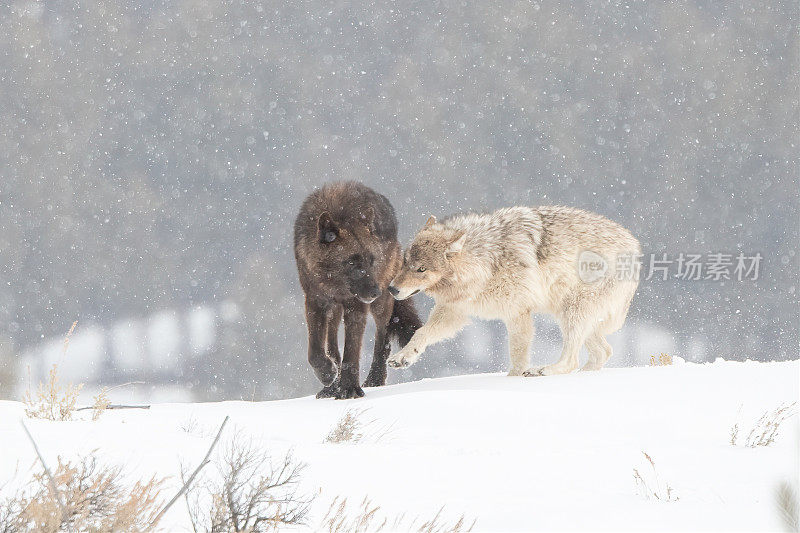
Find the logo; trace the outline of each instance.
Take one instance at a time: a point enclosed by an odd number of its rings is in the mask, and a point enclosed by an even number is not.
[[[578,259],[578,274],[581,280],[586,283],[593,283],[603,278],[608,270],[608,265],[605,259],[600,255],[592,251],[587,250],[580,252]]]

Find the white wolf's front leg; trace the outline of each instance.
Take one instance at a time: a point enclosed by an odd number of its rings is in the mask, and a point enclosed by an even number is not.
[[[387,362],[390,366],[398,368],[405,368],[416,362],[428,346],[453,335],[462,329],[468,320],[465,314],[452,306],[436,304],[433,309],[426,324],[416,331],[406,346],[402,349],[388,358]]]

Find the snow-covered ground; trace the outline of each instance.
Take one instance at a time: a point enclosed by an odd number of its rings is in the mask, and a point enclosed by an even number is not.
[[[609,369],[598,372],[539,378],[509,378],[499,374],[437,379],[367,390],[366,399],[347,401],[300,399],[258,403],[158,404],[148,410],[106,411],[98,421],[51,422],[31,419],[26,422],[48,461],[92,453],[144,479],[154,473],[171,476],[168,493],[177,488],[180,464],[193,465],[200,461],[225,415],[232,417],[222,439],[251,438],[277,457],[289,449],[308,466],[303,475],[304,489],[317,495],[309,523],[319,520],[333,498],[340,494],[356,502],[367,496],[386,513],[428,517],[445,504],[445,516],[477,519],[475,530],[673,530],[780,530],[781,524],[773,495],[777,485],[785,480],[797,487],[800,429],[796,415],[782,426],[776,442],[768,447],[750,448],[730,445],[730,428],[737,422],[744,436],[763,412],[798,399],[798,362],[685,364],[678,360],[673,366]],[[22,404],[0,401],[0,482],[19,482],[36,458],[21,429]],[[323,443],[326,434],[347,409],[364,409],[361,419],[372,421],[362,442],[342,444]],[[641,452],[651,455],[662,484],[670,484],[679,500],[671,502],[649,500],[637,493],[633,469],[652,482],[652,470]],[[188,529],[185,505],[175,505],[162,525],[172,532]]]

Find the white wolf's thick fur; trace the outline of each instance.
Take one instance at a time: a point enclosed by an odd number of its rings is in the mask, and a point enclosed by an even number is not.
[[[407,345],[388,359],[391,366],[404,367],[414,363],[429,345],[454,335],[468,322],[470,316],[504,320],[509,334],[510,362],[509,375],[551,375],[571,372],[577,368],[579,348],[585,344],[590,355],[584,370],[600,370],[613,352],[604,336],[621,328],[638,284],[638,265],[635,256],[641,253],[639,242],[623,227],[599,215],[574,208],[558,206],[545,206],[537,208],[517,207],[505,208],[486,215],[467,214],[454,216],[439,223],[432,216],[405,253],[403,269],[391,284],[397,299],[406,298],[418,290],[424,290],[435,299],[435,305],[426,324],[416,332]],[[530,369],[529,347],[534,335],[532,312],[554,314],[563,334],[563,347],[560,359],[554,364]],[[605,273],[591,283],[579,274],[579,257],[586,257],[585,252],[597,253],[607,263]],[[620,257],[633,258],[633,270],[627,277],[618,275],[618,264],[625,260]]]

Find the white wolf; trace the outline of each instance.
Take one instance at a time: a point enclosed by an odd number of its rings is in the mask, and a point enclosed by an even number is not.
[[[404,265],[388,288],[395,298],[404,299],[422,290],[434,297],[435,305],[426,324],[417,330],[407,345],[389,358],[388,363],[395,367],[406,367],[416,362],[427,346],[454,335],[467,323],[470,316],[504,320],[509,334],[510,364],[509,376],[549,375],[567,373],[577,369],[580,346],[586,345],[590,358],[582,370],[599,370],[613,353],[604,336],[622,327],[638,283],[640,244],[625,228],[599,215],[570,207],[544,206],[539,208],[517,207],[505,208],[486,215],[467,214],[453,216],[439,223],[433,216],[418,233],[404,255]],[[563,334],[563,348],[557,363],[541,367],[530,368],[529,347],[535,332],[531,312],[554,314]]]

